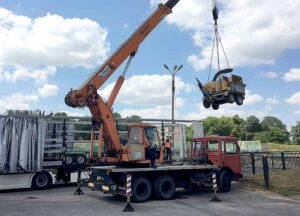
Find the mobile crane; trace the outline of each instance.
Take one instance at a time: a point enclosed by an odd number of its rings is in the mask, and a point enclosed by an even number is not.
[[[121,143],[112,113],[112,106],[124,81],[126,73],[133,58],[137,52],[139,46],[149,34],[166,16],[172,12],[172,9],[180,0],[169,0],[164,4],[159,4],[157,9],[129,38],[76,90],[71,90],[65,97],[65,102],[69,107],[78,108],[88,107],[92,115],[92,120],[93,128],[91,132],[91,137],[94,138],[94,127],[99,131],[98,156],[98,160],[105,162],[117,163],[128,162],[142,163],[146,164],[150,162],[147,152],[149,148],[157,150],[157,161],[162,160],[163,156],[161,147],[159,144],[158,134],[155,126],[144,124],[140,124],[130,125],[128,130],[129,138],[125,145],[125,142]],[[107,101],[104,101],[96,92],[104,83],[128,57],[129,58],[122,75],[120,75]],[[93,140],[91,138],[90,155],[93,156]],[[106,151],[104,157],[102,157],[102,143],[104,143]]]
[[[144,123],[130,124],[128,128],[128,139],[124,142],[120,140],[112,112],[112,106],[124,81],[127,70],[140,45],[147,36],[161,21],[166,16],[172,12],[172,9],[180,0],[169,0],[165,3],[159,5],[156,11],[130,36],[128,40],[124,43],[76,90],[72,90],[65,96],[65,102],[69,107],[78,108],[88,107],[92,115],[92,124],[90,152],[91,157],[93,156],[94,132],[95,127],[99,132],[98,154],[97,158],[102,166],[89,167],[90,179],[83,181],[84,185],[92,189],[115,195],[126,195],[126,174],[132,175],[132,195],[135,201],[140,202],[145,202],[154,194],[161,199],[170,199],[174,196],[176,188],[181,187],[188,189],[193,187],[212,185],[211,174],[216,171],[220,189],[226,192],[230,190],[231,180],[237,179],[240,173],[240,168],[234,171],[228,167],[222,164],[214,163],[212,159],[210,163],[200,163],[199,154],[192,154],[197,162],[166,165],[160,164],[156,167],[149,167],[150,161],[153,161],[153,155],[149,155],[149,150],[153,149],[156,151],[155,162],[163,162],[162,148],[156,126]],[[127,58],[129,58],[122,75],[118,79],[107,101],[103,100],[96,92],[103,84]],[[209,146],[213,145],[215,153],[213,157],[225,155],[219,150],[224,148],[220,146],[224,144],[222,137],[218,138],[212,137],[212,143],[203,142],[209,151]],[[236,141],[235,139],[228,139],[237,151],[231,153],[231,156],[239,159],[239,153]],[[102,156],[102,143],[104,143],[104,153]]]

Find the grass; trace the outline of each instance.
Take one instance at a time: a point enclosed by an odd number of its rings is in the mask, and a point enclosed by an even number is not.
[[[270,191],[275,192],[284,196],[293,197],[293,196],[298,197],[300,196],[300,168],[295,168],[297,169],[292,169],[279,171],[270,173]],[[245,177],[245,178],[241,180],[241,183],[247,187],[252,189],[265,190],[264,184],[264,180],[263,175],[255,175],[253,176]]]
[[[292,145],[282,144],[271,143],[267,144],[269,145],[269,150],[272,151],[300,151],[300,145]]]

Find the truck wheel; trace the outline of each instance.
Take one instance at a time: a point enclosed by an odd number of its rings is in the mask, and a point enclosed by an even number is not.
[[[39,172],[37,173],[36,173],[32,180],[32,188],[39,190],[45,189],[49,187],[52,183],[52,179],[51,175],[47,172]]]
[[[241,95],[237,95],[235,99],[236,104],[238,105],[242,105],[243,103],[243,97]]]
[[[152,193],[152,187],[150,182],[147,178],[143,177],[138,177],[133,181],[132,190],[133,199],[137,202],[146,202],[150,197]]]
[[[84,165],[82,164],[86,163],[87,159],[85,155],[77,155],[76,158],[76,163],[80,165]]]
[[[161,176],[155,181],[155,193],[157,198],[167,200],[167,199],[171,199],[174,196],[175,192],[175,184],[174,180],[171,176],[165,175]]]
[[[228,96],[228,102],[230,103],[234,103],[235,102],[235,98],[233,94],[231,93],[229,93]]]
[[[218,110],[219,108],[219,104],[217,104],[213,103],[212,106],[212,107],[214,110]]]
[[[222,192],[229,192],[231,189],[231,178],[230,174],[226,171],[225,170],[221,172],[219,180],[219,190]]]
[[[211,105],[210,100],[207,98],[206,97],[203,101],[203,105],[205,108],[209,108]]]

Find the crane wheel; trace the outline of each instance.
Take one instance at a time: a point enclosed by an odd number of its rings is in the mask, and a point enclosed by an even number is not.
[[[147,178],[143,177],[137,177],[137,178],[133,180],[132,189],[132,195],[135,202],[140,202],[138,203],[145,202],[149,199],[152,194],[152,187],[150,182]]]
[[[167,200],[172,198],[175,194],[175,184],[174,180],[171,176],[167,175],[162,175],[164,176],[160,176],[155,182],[155,194],[157,198]]]

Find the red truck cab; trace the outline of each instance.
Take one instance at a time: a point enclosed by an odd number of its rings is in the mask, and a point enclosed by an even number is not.
[[[234,180],[238,181],[242,176],[241,172],[240,149],[237,142],[237,138],[232,136],[217,136],[213,135],[215,136],[210,136],[195,138],[193,140],[191,151],[191,158],[198,158],[203,157],[207,158],[207,163],[219,166],[219,175],[218,173],[219,182],[224,182],[222,178],[230,178],[230,186],[228,184],[227,187],[228,188],[223,191],[230,190],[231,184],[231,181]],[[229,184],[229,179],[227,182],[224,183]]]

